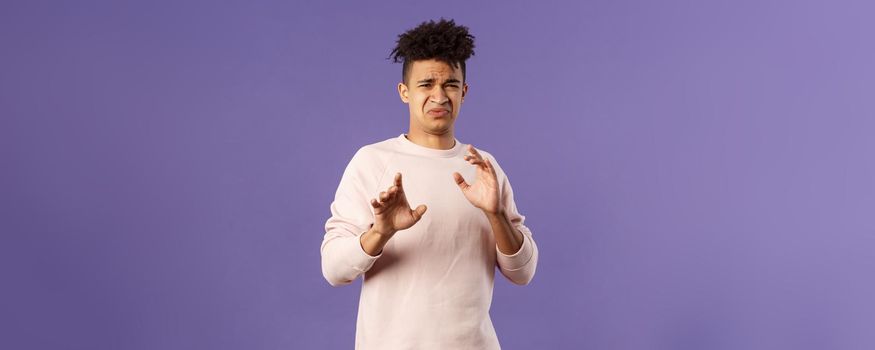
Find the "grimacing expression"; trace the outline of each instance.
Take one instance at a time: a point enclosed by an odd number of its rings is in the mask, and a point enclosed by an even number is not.
[[[399,94],[403,102],[408,104],[411,118],[411,128],[416,128],[426,133],[434,135],[441,135],[451,130],[460,110],[461,104],[469,86],[463,82],[463,76],[460,67],[454,68],[444,62],[431,59],[412,62],[407,81],[398,84]]]

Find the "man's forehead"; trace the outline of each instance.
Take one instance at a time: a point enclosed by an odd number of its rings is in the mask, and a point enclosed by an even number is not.
[[[438,61],[418,61],[413,63],[412,76],[416,80],[434,79],[436,80],[461,79],[461,70],[457,68],[455,69],[446,63]]]

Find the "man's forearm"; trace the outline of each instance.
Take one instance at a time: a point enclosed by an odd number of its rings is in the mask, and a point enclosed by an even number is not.
[[[522,246],[523,240],[524,239],[522,233],[520,232],[511,225],[504,212],[502,211],[495,213],[485,213],[490,223],[499,251],[504,254],[511,255],[518,252]]]
[[[520,250],[523,240],[523,235],[511,225],[503,211],[496,213],[485,213],[489,221],[499,250],[503,253],[508,255],[512,255]],[[375,256],[379,255],[385,245],[391,238],[394,234],[386,234],[377,232],[372,228],[360,236],[360,242],[363,249],[368,255]]]
[[[361,245],[363,249],[368,255],[375,256],[379,255],[385,245],[394,234],[389,234],[379,233],[375,231],[372,226],[368,231],[361,235],[360,240]]]

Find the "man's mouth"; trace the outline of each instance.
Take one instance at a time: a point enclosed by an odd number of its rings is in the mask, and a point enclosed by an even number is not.
[[[449,111],[446,109],[439,108],[435,108],[428,111],[428,114],[434,117],[443,117],[448,115]]]

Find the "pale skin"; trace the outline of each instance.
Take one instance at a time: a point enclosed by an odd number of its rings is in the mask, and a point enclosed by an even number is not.
[[[435,60],[413,61],[406,82],[398,83],[398,90],[401,100],[409,106],[410,116],[410,126],[407,137],[411,142],[434,149],[451,149],[455,144],[453,125],[457,117],[468,88],[458,67],[454,68],[446,63]],[[499,251],[510,256],[520,250],[524,236],[511,225],[502,206],[496,171],[490,160],[481,156],[473,146],[469,145],[464,159],[476,169],[476,181],[469,185],[458,172],[450,174],[467,200],[486,215],[491,226]],[[403,186],[402,174],[396,173],[392,185],[371,201],[375,216],[373,226],[360,237],[362,247],[367,254],[374,256],[379,255],[385,245],[397,232],[411,227],[417,223],[427,211],[427,205],[418,205],[414,210],[407,201]]]

